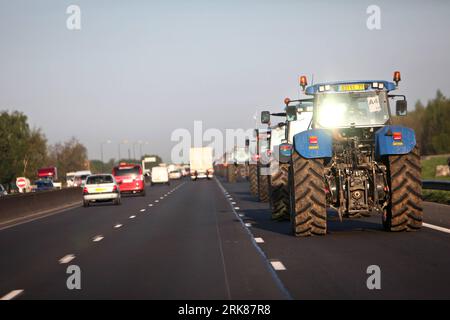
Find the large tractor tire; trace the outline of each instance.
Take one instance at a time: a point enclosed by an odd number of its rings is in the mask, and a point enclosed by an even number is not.
[[[325,192],[324,171],[323,159],[307,159],[303,157],[294,150],[292,157],[289,176],[290,180],[290,187],[291,223],[294,235],[298,236],[325,235],[327,230],[326,196]]]
[[[230,183],[235,183],[236,181],[236,166],[233,164],[229,164],[227,167],[227,181]]]
[[[237,169],[238,175],[240,178],[245,179],[247,178],[247,171],[246,164],[239,164],[238,166],[237,164]]]
[[[258,184],[257,169],[257,165],[255,164],[250,164],[249,167],[249,175],[250,191],[252,195],[257,196],[258,194]]]
[[[289,220],[290,216],[290,206],[288,178],[289,174],[289,164],[279,164],[279,168],[270,178],[270,201],[272,213],[272,220]]]
[[[387,160],[388,172],[388,179],[390,186],[390,201],[383,215],[382,220],[384,229],[388,231],[414,231],[421,228],[423,215],[422,200],[421,168],[420,163],[420,153],[417,145],[410,153],[403,155],[397,155],[389,156]]]
[[[260,173],[266,173],[261,171],[262,168],[258,168],[258,191],[259,201],[264,202],[269,202],[270,198],[269,191],[269,175]]]

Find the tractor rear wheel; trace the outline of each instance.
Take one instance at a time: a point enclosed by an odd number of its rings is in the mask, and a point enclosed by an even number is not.
[[[270,198],[269,193],[269,175],[265,173],[267,172],[262,172],[264,168],[259,167],[258,172],[258,189],[259,201],[264,202],[268,202]]]
[[[257,172],[257,168],[256,164],[250,164],[249,167],[249,175],[250,191],[252,195],[257,196],[258,194],[258,183]]]
[[[325,235],[327,230],[326,196],[325,192],[324,171],[323,159],[307,159],[298,154],[295,150],[292,155],[292,159],[290,168],[290,172],[291,220],[292,229],[295,236]]]
[[[272,213],[272,220],[289,220],[289,212],[290,208],[289,199],[289,187],[288,182],[289,168],[289,164],[279,164],[279,168],[270,178],[270,201]]]
[[[227,181],[230,183],[235,183],[236,181],[236,166],[233,164],[229,164],[227,167]]]
[[[422,200],[421,168],[420,163],[420,151],[416,145],[409,154],[389,156],[387,160],[388,174],[388,179],[390,186],[390,201],[382,217],[383,228],[388,231],[414,231],[421,228],[423,215]]]

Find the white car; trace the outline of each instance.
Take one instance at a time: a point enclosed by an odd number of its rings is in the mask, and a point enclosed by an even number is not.
[[[87,207],[93,202],[106,202],[110,201],[117,205],[121,204],[120,189],[114,177],[110,174],[97,174],[88,176],[83,190],[83,206]]]
[[[169,172],[169,179],[173,180],[177,180],[182,178],[182,174],[180,170],[176,170]]]
[[[3,185],[0,184],[0,197],[2,196],[6,196],[8,194],[6,190],[3,186]]]
[[[154,184],[170,184],[169,178],[169,174],[167,169],[168,168],[159,166],[157,167],[153,167],[151,173],[151,183]]]

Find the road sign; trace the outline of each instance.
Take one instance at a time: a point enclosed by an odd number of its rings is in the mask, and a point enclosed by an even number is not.
[[[147,157],[143,160],[146,162],[156,162],[156,157]]]
[[[26,187],[27,185],[27,179],[23,177],[20,177],[16,179],[16,184],[18,188],[22,189]]]

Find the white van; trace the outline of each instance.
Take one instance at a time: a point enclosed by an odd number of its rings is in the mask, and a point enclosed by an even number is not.
[[[77,172],[68,172],[66,175],[66,181],[67,187],[73,187],[74,185],[74,180],[76,173]]]
[[[75,172],[73,187],[84,187],[87,177],[92,174],[91,171],[87,170],[82,170],[84,171],[79,171]]]
[[[162,183],[170,185],[169,177],[169,173],[167,167],[157,166],[158,167],[153,167],[151,171],[151,184],[162,184]]]

